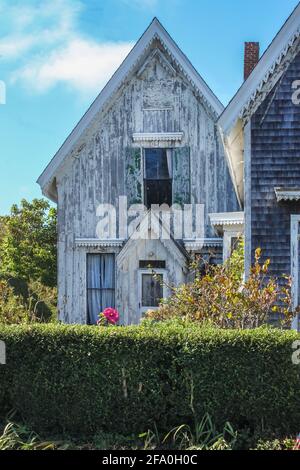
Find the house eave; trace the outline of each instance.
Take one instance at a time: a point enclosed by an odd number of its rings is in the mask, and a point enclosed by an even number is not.
[[[233,127],[235,123],[243,114],[243,110],[248,107],[273,73],[277,65],[281,63],[291,47],[300,36],[300,4],[297,6],[273,40],[246,81],[242,85],[236,94],[225,109],[219,118],[218,123],[226,136]]]
[[[124,239],[107,239],[87,238],[76,238],[75,241],[75,246],[80,247],[93,247],[97,248],[108,247],[121,247],[124,245],[125,241]]]
[[[295,202],[300,201],[300,188],[291,188],[275,187],[274,189],[276,196],[277,202],[287,201]]]
[[[242,233],[244,232],[244,212],[234,212],[232,213],[215,213],[209,214],[211,224],[214,229],[216,234],[223,237],[224,232],[227,231]]]
[[[273,40],[248,78],[242,85],[221,115],[218,120],[218,125],[220,129],[223,140],[230,171],[233,182],[239,201],[242,206],[244,199],[244,177],[240,170],[244,160],[243,149],[238,150],[232,146],[233,137],[240,122],[243,127],[250,120],[252,115],[263,100],[270,90],[280,78],[284,72],[284,64],[288,64],[290,56],[299,49],[300,39],[300,3],[298,5]]]
[[[189,240],[187,239],[183,240],[184,246],[188,253],[189,252],[197,252],[203,250],[201,249],[210,248],[216,248],[221,247],[223,246],[223,242],[222,238],[201,238],[199,239],[195,239]]]
[[[146,142],[151,142],[154,144],[165,143],[170,145],[171,144],[180,143],[182,140],[183,136],[183,132],[172,132],[167,133],[134,133],[132,137],[133,138],[133,142],[142,144]]]
[[[231,213],[213,213],[209,214],[209,217],[212,225],[214,226],[219,225],[217,226],[223,225],[221,226],[232,225],[243,225],[244,223],[244,212],[235,212]]]
[[[47,183],[49,184],[44,184],[42,185],[38,179],[37,182],[40,186],[42,190],[42,194],[53,202],[56,203],[58,202],[58,196],[56,183],[56,179],[54,178]]]

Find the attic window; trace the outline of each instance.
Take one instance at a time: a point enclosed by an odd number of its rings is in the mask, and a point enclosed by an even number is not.
[[[145,197],[145,204],[149,209],[153,205],[159,205],[166,204],[171,207],[172,203],[172,149],[154,148],[144,149],[145,169],[144,179]]]
[[[166,267],[166,263],[165,261],[157,260],[140,260],[139,263],[139,268],[142,269],[148,269],[146,268],[155,269],[165,269]]]

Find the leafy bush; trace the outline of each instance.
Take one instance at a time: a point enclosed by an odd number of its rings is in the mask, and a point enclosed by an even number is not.
[[[259,437],[266,436],[268,429],[279,438],[299,433],[300,416],[300,368],[292,363],[292,343],[300,337],[296,332],[264,328],[242,331],[202,328],[193,323],[167,322],[141,327],[122,327],[114,328],[56,325],[32,325],[0,326],[0,339],[6,342],[7,364],[0,366],[0,409],[2,415],[14,408],[20,419],[39,434],[50,434],[68,433],[81,436],[104,432],[136,435],[157,425],[160,434],[184,423],[192,427],[195,417],[198,421],[208,412],[217,429],[221,429],[228,420],[236,431],[249,429]]]
[[[233,429],[230,423],[226,422],[221,433],[217,431],[213,422],[209,414],[206,413],[200,421],[195,421],[194,426],[186,425],[182,425],[171,430],[165,437],[163,442],[167,442],[171,438],[173,442],[172,443],[175,449],[182,450],[233,450],[237,439],[237,434]]]
[[[243,244],[234,252],[231,259],[223,265],[203,265],[195,267],[195,278],[193,282],[173,288],[171,297],[163,300],[158,310],[147,311],[146,318],[161,321],[176,318],[191,320],[200,323],[211,322],[215,327],[228,328],[256,328],[267,323],[270,313],[277,314],[282,326],[289,325],[296,312],[292,312],[291,291],[291,279],[285,276],[278,280],[268,277],[268,271],[270,260],[266,260],[262,265],[260,261],[262,251],[258,248],[255,253],[255,262],[251,269],[249,277],[244,282],[243,275]]]
[[[20,296],[15,295],[13,288],[4,280],[0,280],[0,323],[10,324],[19,323],[23,323],[28,321],[28,311],[25,309]]]
[[[84,435],[78,439],[72,439],[62,436],[45,439],[30,430],[23,424],[16,423],[9,420],[0,427],[0,450],[120,450],[222,450],[248,450],[250,447],[241,447],[237,441],[238,435],[227,422],[222,432],[217,432],[209,416],[205,415],[200,423],[196,423],[196,429],[191,429],[186,426],[181,426],[164,436],[160,436],[157,430],[153,431],[149,430],[139,436],[126,436],[115,433],[114,434],[101,432],[92,436],[87,441]],[[295,439],[291,438],[277,439],[264,441],[260,438],[250,450],[299,450],[295,445]]]
[[[295,445],[295,439],[287,438],[282,440],[276,439],[272,441],[267,441],[259,440],[256,446],[253,450],[266,451],[282,451],[284,450],[289,451],[296,450]]]
[[[0,324],[11,324],[28,323],[38,321],[44,322],[51,321],[55,321],[56,317],[56,310],[57,292],[56,288],[52,288],[44,285],[37,281],[31,281],[27,282],[21,279],[5,277],[3,275],[0,279]]]
[[[5,427],[2,434],[0,434],[0,450],[53,450],[56,448],[54,442],[41,442],[39,436],[34,433],[30,431],[24,426],[10,422],[8,422]]]

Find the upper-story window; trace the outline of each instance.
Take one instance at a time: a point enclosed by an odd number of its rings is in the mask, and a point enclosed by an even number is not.
[[[145,199],[145,205],[149,208],[154,204],[160,204],[158,205],[166,204],[170,206],[172,205],[172,149],[154,148],[149,148],[144,151],[145,164],[144,165],[144,177]]]

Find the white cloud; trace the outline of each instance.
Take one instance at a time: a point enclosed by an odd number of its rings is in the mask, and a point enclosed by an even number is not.
[[[79,91],[88,92],[99,91],[106,83],[133,46],[131,43],[112,43],[98,44],[95,42],[78,38],[72,40],[63,48],[54,50],[50,56],[37,58],[14,73],[13,80],[21,82],[29,88],[34,86],[35,90],[41,92],[45,91],[59,83],[64,83]]]
[[[47,47],[69,39],[75,32],[75,28],[76,18],[81,9],[81,4],[77,1],[70,2],[70,0],[47,0],[42,2],[38,1],[29,3],[24,2],[20,3],[6,3],[2,4],[2,21],[8,25],[8,34],[4,35],[0,37],[0,55],[3,60],[9,60],[19,58],[26,52],[33,52],[34,49],[39,49]]]
[[[9,2],[2,0],[6,7],[3,11],[6,21],[9,26],[7,34],[0,37],[0,59],[13,64],[11,76],[11,81],[22,85],[34,92],[44,92],[60,83],[64,83],[69,87],[83,93],[98,92],[102,88],[131,49],[134,44],[127,42],[106,42],[100,43],[90,38],[84,37],[77,27],[77,21],[84,4],[78,0],[37,0]],[[151,3],[154,0],[142,0]]]
[[[0,44],[0,57],[5,60],[18,58],[23,53],[28,51],[35,43],[35,38],[29,35],[25,36],[19,35],[13,35],[15,36],[10,36],[2,38]]]

